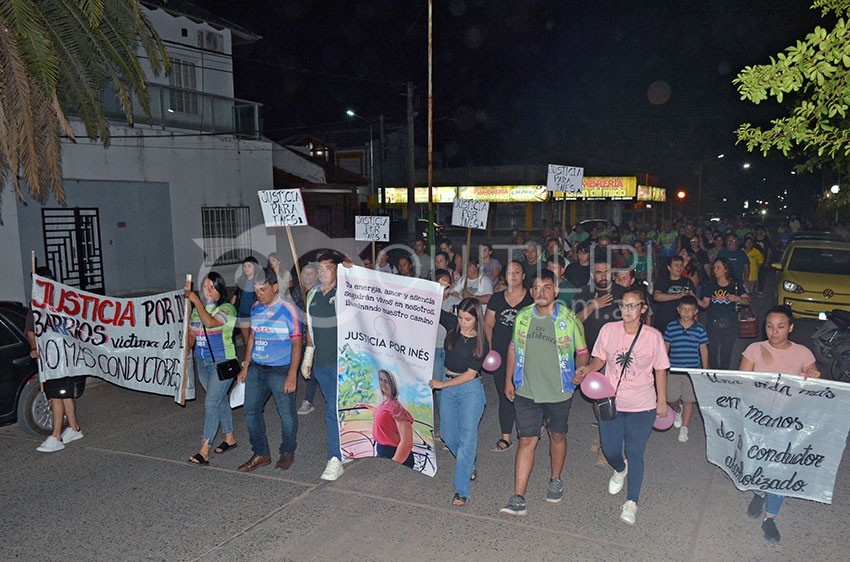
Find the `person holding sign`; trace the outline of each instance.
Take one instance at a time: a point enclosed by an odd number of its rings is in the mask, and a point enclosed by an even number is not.
[[[478,428],[486,402],[484,388],[480,378],[483,361],[490,349],[483,328],[483,314],[479,301],[474,298],[465,298],[459,303],[457,317],[442,310],[440,321],[448,331],[445,342],[446,356],[445,360],[446,380],[429,380],[431,390],[442,390],[440,405],[441,436],[444,442],[456,460],[454,479],[455,493],[451,504],[456,507],[464,506],[470,497],[471,489],[470,481],[475,479],[475,462],[477,451]]]
[[[40,452],[55,452],[64,449],[65,445],[84,437],[76,416],[76,400],[85,384],[85,377],[65,377],[58,379],[49,379],[43,382],[43,390],[51,405],[53,426],[52,434],[47,437],[36,450]],[[25,335],[31,347],[30,355],[31,359],[38,359],[39,355],[35,331],[35,322],[31,305],[27,310],[25,329]],[[42,266],[35,269],[36,275],[55,281],[52,271],[46,267]],[[63,431],[64,421],[67,417],[68,425]]]
[[[820,378],[821,374],[817,369],[815,357],[809,349],[802,345],[790,341],[789,336],[794,326],[794,319],[791,309],[785,306],[776,306],[768,311],[765,320],[765,329],[767,340],[750,344],[744,352],[740,363],[739,370],[801,375],[805,377]],[[783,496],[770,493],[755,492],[747,510],[748,516],[752,518],[762,518],[762,528],[765,540],[774,543],[780,542],[780,533],[775,523],[775,519],[784,500]]]
[[[600,407],[599,424],[602,452],[615,471],[609,480],[608,491],[613,495],[620,493],[628,477],[628,500],[622,505],[620,519],[629,524],[635,524],[640,491],[644,472],[644,454],[656,417],[667,416],[667,371],[670,366],[662,334],[656,329],[644,324],[644,317],[648,309],[648,298],[642,287],[626,289],[619,304],[623,320],[603,325],[592,352],[593,358],[589,365],[577,369],[573,382],[579,385],[589,372],[600,372],[605,367],[604,376],[615,390],[616,412],[606,420]]]
[[[253,280],[257,301],[251,311],[251,326],[245,350],[245,358],[237,380],[245,384],[244,411],[253,452],[252,457],[237,468],[242,472],[248,472],[271,462],[270,452],[264,416],[264,407],[270,396],[274,399],[282,426],[281,456],[275,468],[286,470],[292,465],[296,448],[298,423],[295,406],[295,395],[298,369],[302,350],[302,335],[299,311],[291,301],[281,299],[278,293],[278,281],[273,269],[258,270]]]
[[[215,449],[218,454],[238,446],[235,438],[232,414],[228,399],[228,391],[233,379],[219,380],[216,364],[237,358],[232,336],[237,314],[235,307],[226,301],[227,287],[224,278],[216,272],[210,272],[202,281],[203,302],[191,289],[186,289],[186,297],[193,307],[188,338],[188,348],[195,347],[199,380],[205,391],[203,436],[199,452],[188,458],[189,462],[201,465],[209,464],[210,449],[220,426],[224,435],[224,441]]]
[[[327,466],[319,478],[326,481],[334,481],[342,475],[343,471],[339,432],[339,424],[337,410],[337,377],[338,350],[337,343],[337,267],[343,260],[338,254],[329,252],[318,256],[318,274],[319,284],[308,293],[306,310],[307,322],[307,345],[315,348],[311,366],[306,367],[308,371],[312,371],[312,377],[318,384],[325,398],[325,419],[327,434]]]

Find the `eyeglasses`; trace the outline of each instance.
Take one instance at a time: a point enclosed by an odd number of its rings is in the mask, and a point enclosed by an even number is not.
[[[646,303],[643,301],[642,301],[635,303],[631,303],[619,302],[618,304],[619,308],[627,310],[634,310],[644,305]]]

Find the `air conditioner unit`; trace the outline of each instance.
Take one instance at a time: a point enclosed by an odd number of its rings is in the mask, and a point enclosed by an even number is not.
[[[211,31],[199,30],[197,36],[197,44],[198,48],[221,53],[224,53],[224,36],[220,33]]]

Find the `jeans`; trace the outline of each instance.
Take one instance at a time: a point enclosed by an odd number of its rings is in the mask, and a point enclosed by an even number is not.
[[[470,478],[475,467],[478,435],[478,428],[486,402],[484,390],[481,378],[477,378],[460,385],[443,388],[441,402],[441,437],[456,459],[454,475],[454,488],[460,496],[469,498],[471,490]]]
[[[342,460],[340,441],[338,416],[337,407],[337,384],[338,380],[337,371],[337,365],[324,368],[318,368],[314,367],[312,371],[313,377],[311,379],[316,381],[321,390],[326,402],[325,413],[325,420],[327,428],[327,461],[334,457]]]
[[[204,406],[204,420],[203,437],[209,446],[214,446],[214,441],[220,425],[224,434],[232,433],[234,430],[232,413],[228,398],[228,391],[233,381],[229,380],[221,381],[218,377],[214,361],[196,357],[199,381],[206,392]]]
[[[717,328],[710,320],[706,326],[709,339],[708,349],[709,351],[709,368],[725,370],[729,369],[732,357],[733,347],[735,344],[738,334],[738,325],[737,318],[735,317],[728,320],[729,325],[725,328]]]
[[[627,499],[638,503],[644,472],[644,454],[656,415],[656,409],[639,412],[625,412],[619,411],[615,419],[608,421],[598,419],[602,450],[610,465],[618,472],[622,472],[626,468],[623,456],[623,447],[625,443],[625,453],[629,463],[627,479],[628,487]]]
[[[244,412],[253,452],[258,456],[270,456],[270,452],[264,416],[264,407],[270,396],[274,399],[281,422],[282,440],[279,454],[288,453],[294,454],[297,444],[296,440],[298,424],[295,401],[295,392],[288,394],[284,392],[284,384],[290,365],[267,367],[261,367],[254,363],[250,363],[245,384],[245,395]]]
[[[432,379],[434,380],[445,381],[445,347],[438,347],[435,349]],[[435,413],[439,413],[439,409],[441,393],[442,391],[438,390],[433,392],[434,406]]]
[[[312,404],[315,400],[315,396],[318,388],[318,384],[315,375],[316,368],[313,368],[313,376],[305,382],[307,385],[304,400]]]
[[[778,515],[780,509],[784,499],[784,496],[782,496],[770,493],[765,493],[765,498],[766,496],[764,511],[766,515],[774,516]]]

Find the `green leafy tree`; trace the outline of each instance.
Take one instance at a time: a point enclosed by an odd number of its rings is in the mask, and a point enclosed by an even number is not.
[[[749,151],[757,150],[766,155],[772,151],[779,151],[787,157],[804,156],[810,158],[809,166],[822,167],[826,162],[847,161],[850,156],[850,122],[847,115],[850,110],[850,20],[850,0],[815,0],[811,8],[820,10],[825,19],[838,18],[831,30],[818,26],[804,38],[770,59],[770,64],[745,67],[733,81],[743,100],[758,104],[771,98],[788,109],[787,115],[770,121],[770,128],[744,123],[737,129],[738,142],[745,143]]]
[[[0,194],[7,183],[11,183],[18,197],[24,200],[21,184],[22,178],[34,199],[44,201],[50,192],[59,203],[65,202],[61,179],[61,136],[75,137],[68,120],[68,114],[78,114],[85,126],[87,136],[109,145],[109,125],[101,102],[105,87],[111,84],[128,122],[132,123],[132,105],[134,96],[148,116],[150,112],[144,72],[138,50],[140,46],[154,74],[167,69],[167,56],[163,43],[135,0],[0,0]]]

